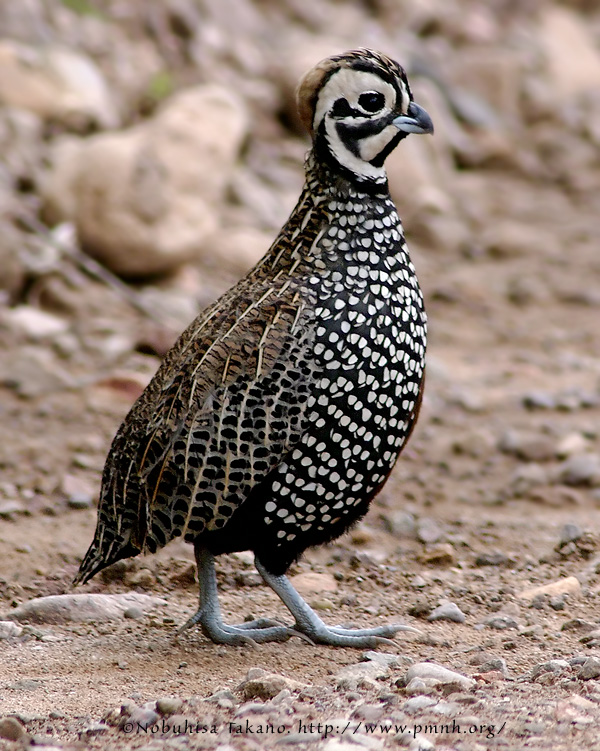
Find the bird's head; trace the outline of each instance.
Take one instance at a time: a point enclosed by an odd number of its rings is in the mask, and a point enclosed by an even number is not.
[[[414,102],[405,71],[398,63],[381,53],[366,49],[359,49],[330,57],[323,60],[305,74],[297,90],[298,108],[301,120],[310,133],[317,157],[352,179],[364,183],[383,183],[387,180],[383,166],[386,158],[399,142],[410,133],[433,133],[433,124],[427,112]]]

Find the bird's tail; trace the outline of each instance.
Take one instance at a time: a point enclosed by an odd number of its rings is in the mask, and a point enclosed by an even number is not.
[[[85,556],[73,581],[74,585],[85,583],[103,569],[124,558],[132,557],[140,553],[141,549],[128,541],[114,539],[110,540],[97,533]]]

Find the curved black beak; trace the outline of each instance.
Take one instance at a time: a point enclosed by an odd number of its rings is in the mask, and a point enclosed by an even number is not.
[[[406,133],[427,134],[431,134],[435,131],[431,118],[425,109],[420,106],[413,101],[408,108],[407,114],[395,118],[392,122],[398,129]]]

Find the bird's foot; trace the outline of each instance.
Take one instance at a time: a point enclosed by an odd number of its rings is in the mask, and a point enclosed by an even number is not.
[[[311,622],[305,622],[301,625],[297,623],[295,629],[304,633],[314,643],[336,646],[362,648],[371,648],[383,645],[395,645],[391,638],[401,631],[407,631],[419,634],[418,630],[411,627],[399,624],[393,624],[364,629],[350,629],[339,626],[329,627],[319,619]]]
[[[264,580],[286,605],[294,617],[296,622],[294,628],[296,632],[301,632],[313,643],[344,647],[371,648],[384,644],[393,645],[389,638],[401,631],[420,633],[417,629],[400,624],[391,624],[368,629],[349,629],[338,626],[334,627],[328,627],[315,612],[303,599],[295,589],[285,575],[276,575],[269,573],[257,557],[255,561],[257,569]]]
[[[248,644],[253,645],[270,641],[279,642],[287,641],[291,636],[299,636],[304,639],[306,636],[271,619],[264,618],[233,625],[225,624],[218,615],[210,611],[199,610],[178,630],[178,634],[195,625],[199,625],[205,635],[215,643],[234,645]]]

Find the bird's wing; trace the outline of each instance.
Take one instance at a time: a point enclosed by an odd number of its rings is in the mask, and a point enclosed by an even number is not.
[[[185,332],[146,393],[136,404],[115,439],[105,470],[98,526],[109,527],[113,559],[144,550],[153,551],[178,535],[191,540],[202,531],[221,529],[257,483],[261,482],[302,435],[304,414],[314,379],[313,364],[307,355],[314,337],[308,311],[300,295],[285,284],[279,286],[251,286],[252,295],[240,294],[202,317]]]

